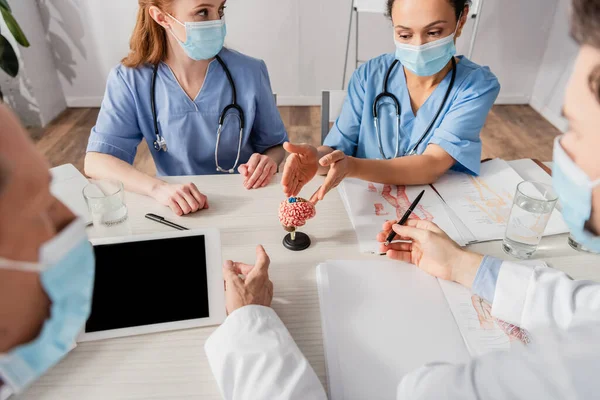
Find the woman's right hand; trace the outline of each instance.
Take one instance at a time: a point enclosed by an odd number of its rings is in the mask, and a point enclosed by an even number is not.
[[[286,151],[290,154],[285,163],[282,180],[282,184],[284,192],[287,197],[297,196],[305,185],[312,180],[317,173],[319,168],[319,157],[318,150],[313,146],[305,144],[296,145],[286,142],[283,146]]]
[[[457,282],[468,288],[472,286],[475,277],[484,256],[464,250],[434,223],[428,221],[410,220],[403,226],[397,225],[395,221],[389,221],[384,224],[383,231],[377,237],[378,242],[382,243],[379,249],[387,254],[388,258],[413,264],[431,275],[443,279]],[[392,228],[397,233],[396,240],[412,241],[409,243],[391,243],[388,247],[384,244]]]
[[[155,200],[164,205],[169,207],[176,215],[181,216],[196,212],[200,210],[209,208],[207,197],[200,192],[194,183],[180,184],[171,184],[164,182],[155,186],[150,194]]]

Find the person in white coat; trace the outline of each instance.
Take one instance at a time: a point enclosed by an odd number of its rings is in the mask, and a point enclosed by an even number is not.
[[[405,377],[398,385],[397,399],[590,399],[600,397],[600,381],[597,377],[600,365],[600,284],[586,281],[575,281],[563,273],[549,268],[534,268],[479,255],[461,248],[433,223],[412,221],[406,226],[387,224],[378,238],[382,243],[391,227],[402,238],[412,241],[384,248],[389,258],[412,263],[438,278],[457,281],[491,304],[493,316],[527,330],[534,339],[529,346],[520,346],[508,352],[496,352],[459,365],[439,363],[424,366]],[[275,312],[271,309],[272,287],[268,277],[268,258],[261,248],[256,266],[227,262],[225,271],[228,318],[208,339],[205,348],[210,364],[225,399],[325,399],[326,395],[321,383]],[[555,140],[553,179],[563,207],[563,215],[575,238],[587,248],[600,251],[600,165],[596,156],[600,147],[600,0],[573,0],[572,19],[572,35],[582,46],[566,93],[564,113],[570,124],[569,132]]]

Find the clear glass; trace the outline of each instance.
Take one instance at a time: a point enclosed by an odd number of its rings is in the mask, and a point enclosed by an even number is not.
[[[502,247],[506,253],[520,259],[525,259],[529,258],[536,252],[548,222],[557,203],[558,197],[551,185],[533,181],[524,181],[518,185],[514,199]]]
[[[128,211],[124,199],[125,194],[123,183],[115,180],[90,180],[90,182],[83,190],[83,194],[91,214],[92,220],[94,225],[100,227],[117,225],[127,220],[128,216]]]
[[[600,252],[597,252],[589,249],[585,247],[575,240],[572,235],[569,235],[568,240],[569,245],[574,249],[581,252],[584,252],[592,254],[600,254]]]

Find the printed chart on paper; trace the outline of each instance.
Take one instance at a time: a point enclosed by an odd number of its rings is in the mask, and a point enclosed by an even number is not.
[[[443,176],[434,186],[444,200],[471,233],[477,241],[501,240],[504,236],[510,215],[516,188],[523,180],[506,161],[497,159],[482,164],[480,173],[478,177],[452,171]],[[549,222],[545,233],[548,235],[564,233],[566,228],[560,215],[555,210]]]
[[[347,179],[340,185],[339,190],[359,240],[361,252],[379,253],[379,244],[376,240],[376,236],[382,229],[383,224],[389,220],[399,221],[421,191],[425,189],[425,194],[410,218],[415,219],[431,221],[435,223],[457,242],[461,243],[462,239],[446,210],[445,206],[439,197],[430,186],[400,186],[376,184],[354,179]]]
[[[473,294],[467,289],[457,283],[439,280],[440,285],[471,355],[475,357],[483,355],[493,351],[507,350],[516,345],[526,345],[530,343],[530,338],[527,331],[492,316],[492,307],[488,302]]]

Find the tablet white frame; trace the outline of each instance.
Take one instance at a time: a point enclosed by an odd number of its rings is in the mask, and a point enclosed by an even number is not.
[[[92,245],[103,245],[165,239],[203,235],[205,239],[207,274],[207,281],[209,308],[209,317],[184,321],[173,322],[126,328],[90,333],[82,332],[77,339],[77,343],[124,337],[186,329],[219,325],[226,319],[225,297],[222,270],[222,260],[220,231],[216,229],[196,229],[185,231],[164,232],[153,234],[147,234],[119,237],[90,239]]]

